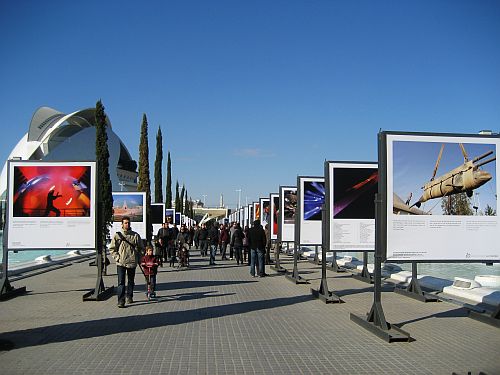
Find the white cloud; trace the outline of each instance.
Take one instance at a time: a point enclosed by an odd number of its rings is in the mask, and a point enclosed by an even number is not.
[[[237,149],[232,153],[236,156],[250,158],[268,158],[273,157],[276,155],[273,153],[257,148],[245,148],[241,149]]]

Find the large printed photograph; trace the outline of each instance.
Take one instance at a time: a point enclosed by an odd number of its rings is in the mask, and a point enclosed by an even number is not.
[[[293,189],[287,189],[283,190],[283,202],[284,200],[283,214],[284,224],[295,224],[295,216],[297,205],[297,189],[295,188]]]
[[[91,166],[62,165],[29,166],[13,166],[13,188],[13,217],[90,217],[92,195],[90,187],[91,179]]]
[[[325,201],[325,186],[324,182],[314,181],[304,181],[304,191],[303,195],[304,199],[303,212],[303,219],[306,221],[321,221],[321,210],[323,205]]]
[[[252,220],[260,220],[260,203],[256,202],[254,202],[253,205],[254,219]]]
[[[267,198],[260,198],[260,203],[259,205],[261,213],[260,216],[261,224],[264,228],[266,226],[265,225],[269,224],[270,216],[270,200]]]
[[[277,236],[278,232],[278,218],[280,213],[279,202],[279,194],[271,194],[271,215],[272,227],[271,235],[273,236]]]
[[[151,223],[154,224],[163,224],[164,220],[165,220],[164,213],[164,204],[153,204],[155,203],[151,204]]]
[[[165,209],[165,222],[169,224],[173,224],[174,222],[174,218],[175,210],[173,209]]]
[[[255,220],[254,215],[254,209],[253,205],[255,204],[251,204],[250,206],[249,204],[249,227],[253,225],[253,221]]]
[[[375,219],[375,205],[374,201],[378,188],[378,170],[375,166],[374,168],[333,168],[333,219]]]
[[[113,222],[121,222],[123,217],[128,216],[131,222],[141,222],[145,219],[143,217],[144,197],[144,193],[113,193]]]
[[[483,143],[426,142],[418,141],[393,141],[393,214],[400,214],[472,216],[496,216],[497,212],[496,169],[496,145]]]

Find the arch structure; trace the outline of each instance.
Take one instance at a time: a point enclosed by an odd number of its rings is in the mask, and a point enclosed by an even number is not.
[[[70,114],[65,114],[48,107],[40,107],[33,115],[28,131],[21,139],[10,153],[8,159],[25,160],[56,161],[90,161],[95,160],[95,108],[90,108],[77,111]],[[108,147],[110,156],[109,161],[109,170],[113,191],[137,191],[137,163],[131,157],[126,147],[117,135],[113,131],[108,117],[107,120]],[[0,178],[0,198],[5,199],[7,184],[7,162],[4,163]]]

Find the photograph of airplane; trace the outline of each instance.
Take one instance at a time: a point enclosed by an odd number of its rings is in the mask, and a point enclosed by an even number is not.
[[[477,215],[483,215],[488,206],[497,212],[496,169],[496,144],[407,141],[394,141],[393,146],[393,193],[400,197],[399,210],[401,212],[401,201],[410,209],[414,208],[429,215],[447,215],[442,203],[444,198],[452,199],[456,194],[465,194],[472,211]],[[397,202],[395,200],[393,212],[397,211],[395,206]]]

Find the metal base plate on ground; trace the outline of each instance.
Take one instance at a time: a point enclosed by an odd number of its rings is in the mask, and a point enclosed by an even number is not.
[[[394,290],[394,292],[420,301],[423,302],[439,302],[439,298],[436,297],[425,293],[419,294],[415,292],[409,291],[403,288],[398,288],[397,286]]]
[[[326,269],[330,271],[332,271],[338,273],[343,273],[347,272],[347,269],[344,268],[339,266],[336,267],[332,266],[326,266]]]
[[[410,342],[415,340],[411,338],[410,334],[405,331],[394,325],[389,325],[391,329],[385,330],[377,326],[373,323],[368,321],[365,317],[359,316],[352,313],[350,315],[350,320],[366,329],[370,331],[379,337],[388,342]]]
[[[374,282],[373,278],[371,277],[367,277],[360,275],[352,275],[353,278],[366,283],[373,284]]]
[[[338,296],[331,292],[328,292],[328,296],[323,294],[319,290],[311,288],[311,294],[315,297],[328,304],[329,303],[343,303],[343,301]]]
[[[295,283],[296,284],[308,284],[309,282],[305,279],[300,276],[294,277],[292,276],[294,275],[287,274],[285,275],[286,279],[287,279]]]
[[[7,300],[26,293],[26,288],[24,285],[23,287],[15,288],[12,289],[1,294],[0,295],[0,300]]]
[[[108,288],[107,288],[102,292],[98,294],[95,294],[95,289],[93,289],[89,292],[84,294],[83,297],[83,301],[101,301],[109,299],[109,298],[115,294],[115,288],[116,287],[112,286]]]
[[[287,271],[288,270],[280,266],[279,268],[278,268],[274,266],[269,267],[276,272],[281,273],[286,273]]]

